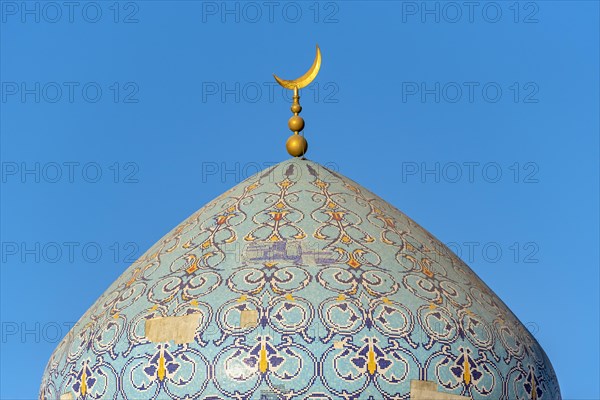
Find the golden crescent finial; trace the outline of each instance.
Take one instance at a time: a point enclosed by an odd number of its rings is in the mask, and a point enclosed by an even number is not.
[[[314,60],[313,64],[309,70],[305,74],[298,78],[293,80],[285,80],[280,78],[274,74],[273,75],[278,84],[287,89],[293,90],[294,88],[300,89],[305,87],[309,85],[315,78],[319,72],[321,64],[321,54],[319,46],[317,44],[316,49],[316,56]]]
[[[294,115],[288,120],[288,127],[293,133],[288,139],[286,143],[286,148],[289,154],[295,157],[299,157],[304,156],[308,148],[308,144],[304,136],[299,134],[305,127],[304,119],[298,114],[303,110],[299,103],[300,96],[299,89],[306,87],[314,80],[320,70],[321,62],[321,53],[318,44],[316,47],[316,56],[312,66],[305,74],[298,78],[293,80],[284,80],[273,74],[274,77],[278,84],[287,89],[293,90],[293,103],[290,109]]]

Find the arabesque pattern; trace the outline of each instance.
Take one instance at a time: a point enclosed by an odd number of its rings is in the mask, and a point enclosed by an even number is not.
[[[499,400],[560,399],[560,391],[551,364],[534,338],[503,303],[461,260],[421,227],[386,202],[350,180],[307,160],[294,159],[281,163],[242,182],[189,217],[146,252],[92,306],[57,347],[44,373],[39,399],[75,398],[81,399],[409,399],[411,379],[434,381],[446,392],[473,398]],[[146,321],[154,318],[191,315],[197,316],[198,325],[190,343],[152,342],[146,335]]]

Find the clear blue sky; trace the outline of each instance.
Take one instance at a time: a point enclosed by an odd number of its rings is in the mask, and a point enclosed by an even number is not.
[[[284,159],[290,103],[272,83],[272,72],[289,79],[302,74],[313,60],[315,42],[321,46],[324,62],[316,83],[301,94],[311,159],[337,169],[397,206],[456,251],[487,282],[536,336],[554,365],[565,399],[599,399],[599,195],[599,7],[595,1],[479,2],[471,6],[458,2],[239,2],[149,1],[127,2],[1,2],[1,230],[2,258],[0,287],[2,332],[0,399],[31,399],[37,396],[41,375],[51,352],[68,329],[133,260],[188,215],[253,172]]]

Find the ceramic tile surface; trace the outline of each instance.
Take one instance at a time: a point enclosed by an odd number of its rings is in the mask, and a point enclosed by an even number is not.
[[[40,399],[167,399],[410,399],[410,380],[434,381],[441,391],[474,399],[561,399],[558,384],[550,362],[534,337],[474,272],[439,241],[397,209],[354,182],[311,161],[292,158],[243,181],[192,215],[160,240],[122,274],[77,323],[54,352],[43,375]]]

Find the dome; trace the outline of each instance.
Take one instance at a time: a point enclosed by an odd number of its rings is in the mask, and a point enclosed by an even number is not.
[[[351,180],[312,161],[296,158],[283,162],[245,180],[197,211],[154,245],[107,289],[64,338],[52,355],[44,373],[39,398],[44,399],[417,399],[561,399],[558,383],[549,360],[533,336],[498,297],[471,270],[441,242],[393,206]]]

